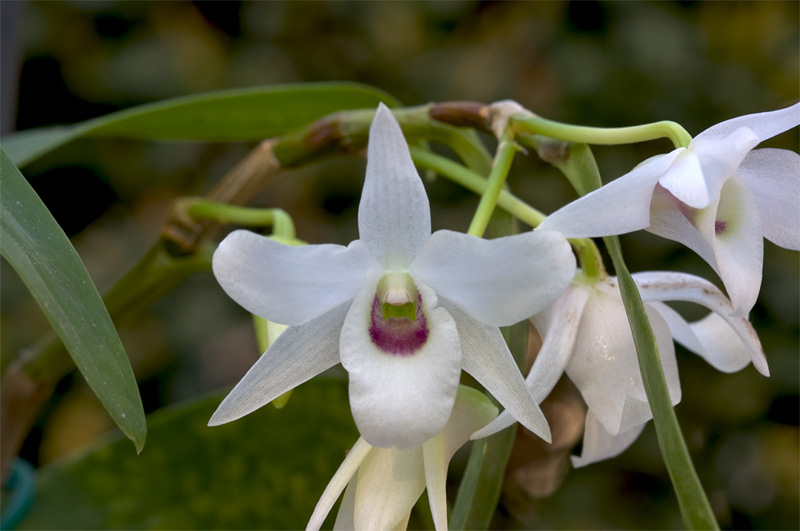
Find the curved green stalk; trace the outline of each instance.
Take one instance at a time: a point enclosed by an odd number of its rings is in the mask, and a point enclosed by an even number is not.
[[[410,150],[413,161],[419,167],[434,171],[440,175],[464,187],[477,194],[482,195],[488,186],[488,182],[486,178],[447,158],[419,148],[412,147]],[[544,220],[546,216],[506,190],[501,188],[497,201],[497,205],[508,213],[532,227],[536,227]]]
[[[552,121],[532,114],[520,113],[510,117],[510,125],[514,131],[545,135],[550,137],[577,143],[582,143],[598,145],[615,145],[642,142],[662,138],[668,138],[675,147],[687,147],[692,139],[691,135],[678,123],[670,121],[661,121],[637,126],[614,128],[603,128],[571,125]]]
[[[190,218],[194,220],[206,219],[215,221],[221,224],[233,224],[249,226],[273,226],[273,234],[284,238],[295,238],[295,228],[292,218],[284,210],[276,208],[266,209],[236,206],[196,197],[178,199],[173,206],[177,216]]]

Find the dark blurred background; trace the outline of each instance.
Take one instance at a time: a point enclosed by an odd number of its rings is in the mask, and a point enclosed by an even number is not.
[[[548,118],[589,125],[622,126],[667,119],[678,121],[692,134],[733,116],[789,106],[800,98],[800,5],[796,2],[305,2],[135,2],[111,1],[13,2],[0,2],[2,21],[2,132],[81,121],[141,103],[212,90],[284,83],[339,80],[363,82],[388,91],[407,105],[454,100],[492,101],[509,98]],[[718,373],[697,357],[678,349],[684,400],[676,409],[701,477],[723,527],[798,529],[799,466],[798,255],[766,243],[763,293],[751,317],[768,355],[772,376],[764,379],[751,367],[731,376]],[[253,144],[153,143],[116,140],[83,140],[61,149],[26,168],[24,172],[76,246],[102,293],[155,241],[169,205],[175,197],[205,193]],[[194,277],[120,333],[134,364],[147,411],[236,382],[258,355],[248,316],[222,293],[209,273]],[[658,528],[682,526],[650,425],[638,442],[619,458],[568,473],[559,489],[541,487],[542,476],[511,473],[495,525],[514,528]],[[347,243],[358,236],[355,220],[364,167],[364,160],[341,158],[293,172],[264,190],[256,204],[285,208],[295,219],[299,237],[311,242]],[[26,442],[23,456],[41,466],[81,447],[114,427],[80,377],[67,377]],[[2,365],[48,330],[46,321],[12,270],[2,262]],[[547,213],[575,197],[563,178],[532,155],[516,159],[509,183],[513,191]],[[702,275],[719,283],[711,270],[688,250],[645,233],[623,238],[631,271],[671,268]],[[465,231],[478,199],[441,179],[429,184],[434,227]],[[665,140],[634,146],[597,148],[596,154],[606,180],[622,174],[646,157],[672,149]],[[797,128],[764,145],[798,150]],[[703,313],[687,306],[688,315],[699,317]]]

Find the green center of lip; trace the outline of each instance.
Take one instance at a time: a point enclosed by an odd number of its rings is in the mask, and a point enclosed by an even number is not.
[[[418,291],[414,281],[408,273],[400,273],[392,272],[384,275],[378,283],[377,290],[377,296],[381,306],[382,312],[382,316],[385,321],[395,318],[401,318],[415,321],[417,317]]]

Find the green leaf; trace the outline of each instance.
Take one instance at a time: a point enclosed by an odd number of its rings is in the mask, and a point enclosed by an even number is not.
[[[120,339],[99,294],[75,249],[43,203],[2,149],[0,149],[0,205],[2,213],[0,217],[0,254],[7,259],[27,286],[72,357],[85,379],[119,427],[133,441],[140,452],[147,434],[143,409],[133,372]]]
[[[385,92],[365,85],[350,83],[316,83],[310,84],[282,85],[218,91],[171,99],[127,109],[71,126],[22,131],[3,138],[3,147],[14,162],[21,167],[68,142],[83,137],[110,137],[157,140],[239,141],[256,140],[281,135],[310,123],[323,116],[341,110],[375,107],[381,101],[390,106],[397,106],[397,101]]]
[[[625,264],[618,237],[614,236],[603,239],[613,261],[619,284],[620,291],[632,332],[646,395],[652,412],[660,450],[672,482],[684,522],[688,529],[714,530],[719,528],[712,509],[693,464],[670,399],[669,392],[661,364],[657,342],[646,313],[640,293]]]
[[[207,427],[208,420],[222,399],[219,395],[179,409],[162,410],[148,417],[150,435],[147,449],[138,457],[125,452],[119,439],[73,462],[54,464],[41,470],[35,500],[30,514],[18,529],[303,529],[319,497],[358,435],[350,414],[345,380],[315,379],[296,391],[290,403],[282,410],[265,407],[239,420],[222,426]]]

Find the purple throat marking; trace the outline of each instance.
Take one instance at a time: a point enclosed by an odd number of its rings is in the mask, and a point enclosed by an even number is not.
[[[426,317],[422,309],[422,297],[418,295],[416,310],[416,320],[400,317],[383,318],[383,308],[376,294],[373,301],[369,331],[372,342],[381,350],[389,354],[404,356],[412,355],[420,349],[426,342],[429,334]]]
[[[726,230],[726,228],[727,222],[718,220],[716,220],[715,223],[715,234],[720,234]]]

